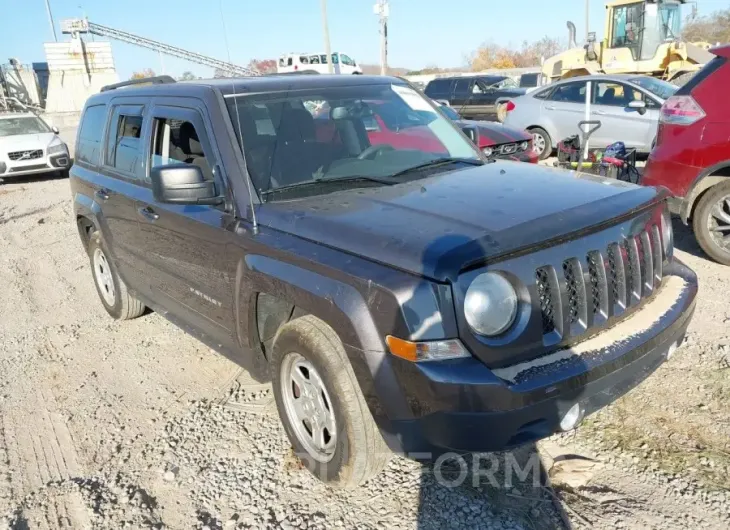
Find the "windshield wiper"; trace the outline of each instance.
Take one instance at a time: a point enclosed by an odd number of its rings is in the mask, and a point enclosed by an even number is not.
[[[453,157],[443,157],[441,158],[437,158],[427,162],[410,167],[392,174],[391,177],[395,177],[424,169],[433,168],[454,163],[463,163],[469,165],[478,166],[483,165],[487,162],[479,159],[451,158]]]
[[[265,197],[280,192],[284,192],[293,189],[312,186],[324,183],[340,182],[363,181],[374,182],[387,185],[395,184],[398,182],[389,179],[370,176],[356,175],[354,176],[332,177],[324,177],[279,187],[266,190],[260,190],[261,197]]]

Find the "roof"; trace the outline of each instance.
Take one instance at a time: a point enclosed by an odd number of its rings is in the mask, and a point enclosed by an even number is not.
[[[438,77],[433,80],[454,80],[475,78],[484,79],[488,78],[491,79],[505,79],[509,77],[509,76],[502,74],[498,74],[472,73],[474,74],[459,75]]]
[[[96,100],[116,96],[149,96],[162,93],[173,95],[181,95],[207,88],[215,89],[224,95],[263,92],[275,92],[294,89],[314,89],[336,87],[393,84],[403,85],[407,82],[396,77],[386,76],[353,75],[337,74],[301,74],[297,75],[285,74],[274,74],[262,76],[167,82],[153,85],[149,84],[129,85],[122,88],[107,90],[91,97]]]
[[[553,85],[557,83],[563,83],[573,81],[581,81],[616,80],[628,81],[640,77],[652,77],[640,74],[594,74],[590,75],[575,76],[558,80],[545,86]]]

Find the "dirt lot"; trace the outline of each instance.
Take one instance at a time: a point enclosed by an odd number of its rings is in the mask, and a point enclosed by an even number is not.
[[[394,457],[386,472],[358,491],[330,491],[295,464],[273,408],[268,387],[254,384],[238,368],[153,313],[123,324],[110,321],[97,299],[87,260],[75,233],[67,181],[33,179],[0,184],[0,512],[10,528],[397,528],[559,528],[569,524],[579,528],[728,528],[730,515],[730,271],[705,260],[686,229],[676,224],[678,255],[698,272],[702,287],[687,343],[646,383],[589,421],[574,434],[560,436],[540,444],[544,467],[548,469],[555,489],[524,483],[473,486],[471,479],[455,489],[438,485],[430,467]],[[516,456],[530,456],[527,448]]]

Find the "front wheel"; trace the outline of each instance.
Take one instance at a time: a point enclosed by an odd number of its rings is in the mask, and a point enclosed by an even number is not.
[[[730,266],[730,180],[715,186],[706,192],[700,200],[693,215],[693,230],[700,246],[706,254],[719,263]]]
[[[335,331],[318,318],[307,314],[286,324],[277,332],[270,367],[274,393],[280,417],[295,453],[303,463],[317,478],[331,485],[344,488],[356,487],[379,473],[388,462],[390,454],[370,413],[342,344]]]
[[[549,157],[552,153],[552,141],[548,133],[544,129],[537,127],[528,130],[528,132],[533,136],[533,150],[538,156],[539,160],[543,160]]]

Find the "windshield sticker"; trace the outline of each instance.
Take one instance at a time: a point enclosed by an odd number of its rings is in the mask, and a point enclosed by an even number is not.
[[[392,90],[413,110],[420,111],[426,111],[435,113],[435,110],[429,105],[427,101],[414,90],[408,87],[395,85],[391,85]]]

